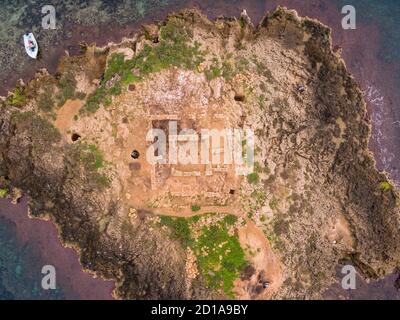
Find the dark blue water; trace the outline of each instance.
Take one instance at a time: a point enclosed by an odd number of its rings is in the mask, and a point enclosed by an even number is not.
[[[356,8],[357,16],[360,22],[378,25],[383,37],[381,50],[378,57],[387,63],[392,63],[400,59],[400,29],[399,25],[400,19],[400,2],[397,0],[353,0],[351,1],[341,0],[336,1],[339,7],[349,4],[353,5]],[[368,41],[367,37],[364,41]]]

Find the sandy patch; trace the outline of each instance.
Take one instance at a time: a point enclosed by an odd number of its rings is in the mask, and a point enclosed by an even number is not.
[[[247,225],[239,230],[239,240],[242,247],[246,249],[246,255],[248,260],[253,266],[255,270],[252,275],[249,274],[247,278],[238,279],[235,284],[236,286],[235,290],[239,299],[270,299],[273,293],[275,293],[283,283],[282,270],[280,263],[276,255],[274,254],[268,241],[261,230],[251,221],[247,221]],[[266,283],[270,284],[268,288],[262,287]]]
[[[330,240],[333,244],[340,243],[344,244],[346,247],[354,249],[355,243],[354,237],[352,236],[352,232],[351,232],[349,223],[343,215],[340,215],[337,219],[335,223],[330,231],[328,236]]]
[[[74,116],[78,114],[80,109],[83,105],[84,101],[80,100],[67,100],[67,102],[59,109],[57,113],[57,117],[54,123],[56,127],[60,132],[62,135],[66,136],[70,133],[71,127],[74,121]]]

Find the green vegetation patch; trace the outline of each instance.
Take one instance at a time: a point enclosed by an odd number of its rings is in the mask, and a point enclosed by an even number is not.
[[[104,75],[103,82],[106,82],[110,80],[114,75],[122,73],[126,68],[124,55],[120,53],[113,53],[108,63],[106,71]]]
[[[258,174],[259,173],[254,172],[247,175],[247,181],[251,184],[258,184],[260,180],[260,178]]]
[[[191,70],[196,70],[200,64],[204,59],[198,43],[190,44],[192,34],[190,30],[184,27],[180,21],[172,18],[160,31],[160,40],[158,44],[151,45],[145,44],[141,52],[131,59],[125,60],[124,55],[119,53],[114,53],[109,60],[102,82],[99,88],[89,96],[85,104],[80,111],[81,114],[90,113],[94,113],[99,109],[101,104],[108,104],[111,102],[106,100],[111,95],[119,95],[122,91],[123,86],[140,81],[146,76],[174,66]],[[112,81],[114,86],[105,85]]]
[[[384,181],[385,182],[381,182],[379,185],[379,188],[384,191],[387,191],[392,189],[393,187],[388,181]]]
[[[102,87],[100,87],[91,94],[88,97],[86,101],[84,106],[80,109],[80,114],[89,113],[95,113],[100,107],[100,103],[104,102],[105,97],[106,98],[107,94],[106,90]]]
[[[80,142],[72,146],[74,147],[79,161],[83,166],[90,180],[96,184],[101,189],[109,187],[111,182],[107,175],[101,172],[101,171],[105,166],[106,163],[102,152],[96,145]]]
[[[64,105],[67,100],[70,99],[74,99],[75,97],[75,93],[77,82],[72,72],[67,72],[62,75],[58,83],[58,87],[59,91],[57,95],[57,103],[59,107]]]
[[[278,199],[277,199],[274,197],[270,200],[269,205],[272,211],[273,210],[277,210],[279,202]]]
[[[186,218],[181,217],[177,218],[165,216],[161,216],[161,225],[170,227],[171,233],[171,237],[179,242],[186,248],[191,248],[196,256],[199,270],[204,278],[209,287],[217,290],[222,289],[227,296],[234,298],[233,288],[235,279],[237,279],[247,264],[244,250],[241,248],[237,234],[229,232],[234,226],[237,221],[237,217],[232,215],[225,215],[209,226],[204,226],[195,233],[193,231],[204,218],[210,217],[211,214]],[[197,238],[194,238],[194,234],[198,234]]]
[[[39,95],[38,102],[38,107],[43,111],[47,113],[52,113],[55,106],[55,101],[53,98],[53,86],[46,86],[43,93]]]
[[[87,169],[93,171],[104,167],[104,160],[103,155],[96,145],[93,144],[85,145],[86,146],[82,150],[80,159],[84,164]]]
[[[197,257],[198,266],[206,280],[207,284],[211,287],[217,289],[222,288],[229,297],[234,297],[233,291],[234,285],[234,281],[239,277],[241,272],[247,264],[244,251],[241,247],[237,235],[229,235],[227,223],[221,220],[219,223],[208,228],[204,227],[201,235],[196,242],[193,249]]]
[[[173,218],[168,216],[161,216],[161,224],[167,226],[171,229],[171,234],[172,238],[179,241],[185,248],[191,245],[192,243],[192,238],[189,219],[186,219],[181,217],[177,218]]]
[[[231,215],[226,215],[224,218],[224,222],[228,225],[235,225],[235,223],[236,223],[238,219],[237,216]]]
[[[61,139],[61,135],[57,128],[53,126],[50,122],[33,112],[29,111],[27,112],[14,112],[11,117],[11,123],[15,126],[22,128],[26,128],[29,132],[32,138],[38,141],[42,141],[47,143],[52,143],[57,142]],[[47,144],[46,148],[49,146]]]
[[[205,71],[205,75],[207,80],[210,81],[221,76],[223,72],[223,70],[219,65],[219,60],[215,57],[214,57],[212,65],[207,69]]]
[[[193,205],[192,204],[191,209],[193,212],[197,212],[201,210],[201,207],[198,205]]]
[[[6,198],[8,195],[8,189],[4,188],[0,188],[0,198]]]
[[[12,106],[19,107],[20,107],[26,104],[27,100],[25,89],[21,87],[17,87],[10,95],[7,100],[6,103]]]
[[[266,191],[263,189],[259,190],[254,190],[251,195],[252,197],[255,201],[258,207],[263,206],[266,200],[267,194],[266,196]]]
[[[240,73],[244,73],[249,70],[249,61],[243,58],[235,58],[231,53],[226,55],[222,62],[219,61],[217,57],[214,57],[211,64],[209,68],[204,71],[207,80],[210,81],[214,79],[219,77],[223,77],[227,81],[231,81],[236,75]]]
[[[217,66],[212,66],[210,69],[206,70],[205,69],[205,74],[208,81],[210,81],[222,75],[222,69]]]
[[[240,27],[243,28],[246,26],[246,22],[244,18],[245,17],[240,17],[239,22]]]

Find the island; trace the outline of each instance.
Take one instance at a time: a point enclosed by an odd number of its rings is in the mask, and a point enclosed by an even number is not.
[[[363,95],[338,52],[332,49],[331,30],[316,20],[299,17],[295,11],[279,7],[254,26],[244,10],[240,18],[220,17],[212,21],[196,9],[170,14],[164,22],[146,25],[133,37],[101,48],[87,45],[80,56],[64,56],[55,75],[40,69],[35,79],[25,84],[21,81],[0,103],[0,197],[20,198],[22,194],[28,196],[30,217],[52,220],[56,225],[63,244],[77,249],[84,270],[116,282],[114,297],[122,299],[321,299],[326,289],[336,281],[337,266],[350,262],[365,279],[378,279],[394,271],[400,264],[400,234],[399,193],[386,174],[378,171],[368,146],[370,127]]]

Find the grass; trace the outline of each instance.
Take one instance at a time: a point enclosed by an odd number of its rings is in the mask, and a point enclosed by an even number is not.
[[[271,209],[272,210],[276,210],[278,206],[279,201],[274,197],[273,197],[269,203],[269,205]]]
[[[228,234],[227,223],[222,221],[208,228],[203,227],[201,236],[198,239],[193,248],[196,255],[199,268],[204,276],[208,286],[215,289],[222,289],[229,297],[234,298],[233,288],[235,279],[237,279],[244,268],[247,264],[244,251],[241,247],[237,236]]]
[[[63,106],[68,99],[72,99],[75,98],[75,91],[77,83],[76,79],[72,73],[66,73],[61,76],[61,77],[58,83],[59,92],[57,95],[57,103],[59,107]]]
[[[38,103],[38,107],[43,111],[47,113],[52,113],[55,105],[55,102],[52,95],[52,87],[46,87],[44,92],[39,96]]]
[[[389,182],[385,181],[383,183],[382,181],[379,185],[379,188],[384,191],[387,191],[392,189],[393,187]]]
[[[98,148],[96,145],[92,144],[88,145],[85,145],[85,146],[82,150],[80,157],[80,159],[84,164],[84,165],[88,170],[92,171],[97,170],[104,167],[104,158],[102,153]]]
[[[230,81],[239,73],[243,73],[248,70],[249,64],[247,60],[242,58],[240,59],[235,59],[232,54],[228,54],[223,60],[221,64],[216,57],[214,58],[212,64],[209,68],[204,71],[207,80],[210,81],[214,79],[219,77],[223,77],[226,81]]]
[[[23,88],[17,87],[11,94],[7,100],[7,103],[12,106],[19,107],[20,107],[26,104],[27,100],[26,93],[25,95],[25,91]]]
[[[110,95],[117,96],[121,94],[122,90],[121,86],[118,84],[116,84],[116,85],[109,89],[108,92]]]
[[[260,178],[258,174],[259,173],[254,172],[247,175],[247,181],[251,184],[258,184],[260,180]]]
[[[161,216],[161,224],[167,226],[171,229],[172,233],[171,235],[173,239],[177,240],[181,243],[184,248],[188,247],[192,242],[191,232],[188,219],[183,218],[179,217],[180,218],[174,218],[166,216]]]
[[[161,225],[170,227],[171,233],[171,237],[181,243],[183,247],[192,249],[196,256],[198,267],[205,280],[208,287],[218,290],[221,288],[228,297],[234,298],[233,287],[234,289],[234,282],[238,277],[247,264],[244,251],[241,247],[237,235],[229,233],[229,229],[237,222],[237,217],[232,215],[225,215],[222,219],[210,226],[205,226],[200,229],[200,235],[195,239],[191,230],[197,222],[204,218],[204,216],[196,216],[189,218],[161,216]]]
[[[229,81],[233,79],[233,78],[236,74],[236,70],[235,63],[229,56],[228,59],[224,60],[222,64],[222,74],[225,79],[225,80]]]
[[[14,125],[29,129],[30,137],[33,139],[43,142],[41,145],[44,147],[48,147],[49,144],[57,142],[61,139],[61,135],[57,128],[53,126],[50,122],[31,111],[25,112],[14,112],[11,117],[11,123]]]
[[[224,218],[224,222],[228,225],[234,225],[237,221],[238,220],[236,216],[232,215],[226,215]]]
[[[204,71],[207,80],[210,81],[221,76],[223,72],[223,71],[219,66],[219,62],[217,58],[215,58],[213,59],[213,63],[210,67],[210,68]]]
[[[100,87],[87,97],[87,99],[84,106],[81,108],[79,112],[81,115],[87,113],[95,113],[100,107],[100,105],[107,94],[105,89],[101,87]]]
[[[192,204],[191,209],[193,212],[197,212],[201,210],[201,207],[198,205],[193,205]]]
[[[206,70],[205,69],[205,74],[208,81],[210,81],[222,75],[222,71],[219,67],[215,66],[210,67],[210,69]]]
[[[122,85],[126,86],[132,83],[134,83],[139,81],[142,79],[139,77],[134,75],[134,74],[130,72],[126,74],[125,74],[124,78],[121,81]]]
[[[107,176],[101,172],[101,169],[105,167],[105,162],[103,154],[99,148],[96,145],[80,142],[72,146],[77,149],[75,150],[77,151],[80,163],[82,164],[89,179],[91,181],[97,185],[100,189],[109,188],[111,181]]]
[[[149,74],[156,73],[174,66],[191,70],[197,69],[200,63],[204,61],[203,54],[200,50],[198,43],[190,44],[191,34],[189,30],[184,28],[177,19],[170,19],[168,23],[162,27],[160,33],[161,35],[159,44],[152,46],[146,43],[140,53],[131,59],[125,60],[124,55],[119,53],[114,53],[109,60],[106,69],[103,80],[99,88],[89,96],[80,113],[85,114],[95,113],[100,108],[101,104],[110,104],[109,95],[119,95],[124,87],[132,83],[140,81]],[[106,88],[106,83],[113,79],[116,79],[112,88]]]
[[[0,188],[0,198],[6,198],[8,195],[8,189],[4,188]]]
[[[255,199],[257,205],[260,206],[264,205],[264,204],[266,200],[267,194],[266,196],[266,192],[263,188],[262,190],[254,190],[251,195],[253,199]]]
[[[107,81],[111,80],[114,75],[119,73],[125,69],[125,62],[124,55],[119,53],[115,54],[113,54],[108,62],[107,68],[105,73],[104,76],[103,82],[107,82]]]

